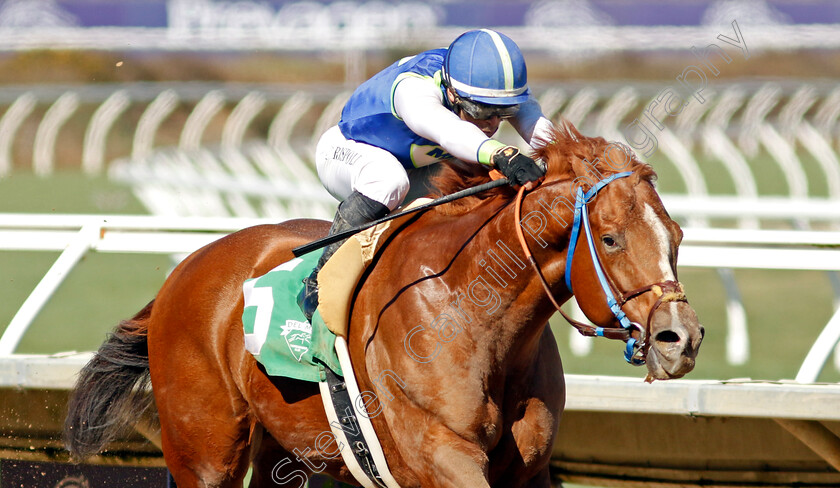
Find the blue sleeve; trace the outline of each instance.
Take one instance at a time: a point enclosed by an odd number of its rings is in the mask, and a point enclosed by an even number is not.
[[[527,101],[520,105],[519,110],[514,118],[510,119],[510,122],[524,140],[530,144],[536,125],[540,118],[544,117],[540,106],[536,98],[530,97]]]

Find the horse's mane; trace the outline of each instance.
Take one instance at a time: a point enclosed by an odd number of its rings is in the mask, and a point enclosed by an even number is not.
[[[656,178],[654,170],[647,164],[641,162],[636,159],[631,149],[613,142],[611,152],[617,148],[629,155],[630,161],[618,171],[608,165],[604,152],[611,143],[600,137],[588,137],[583,135],[569,122],[563,121],[554,127],[548,141],[541,141],[531,157],[544,161],[548,164],[544,183],[560,180],[571,180],[591,170],[583,167],[583,160],[590,162],[597,172],[606,177],[619,171],[633,171],[638,175],[639,181],[653,182]],[[441,164],[436,175],[431,178],[431,185],[434,190],[434,196],[438,197],[491,181],[490,168],[483,165],[453,160]],[[450,215],[458,215],[468,212],[484,201],[497,197],[511,200],[516,192],[509,186],[503,186],[474,196],[466,197],[438,207],[438,211]]]

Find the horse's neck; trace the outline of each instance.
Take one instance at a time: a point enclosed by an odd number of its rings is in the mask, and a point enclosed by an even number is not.
[[[516,235],[516,221],[514,213],[514,204],[510,203],[495,215],[480,229],[462,252],[472,260],[465,273],[454,274],[446,279],[447,286],[458,293],[460,304],[467,300],[473,304],[468,312],[463,306],[457,311],[482,333],[474,333],[477,339],[496,342],[496,346],[505,342],[513,349],[536,347],[536,340],[554,309],[529,263]],[[534,252],[551,282],[562,283],[563,256],[540,249],[541,252]],[[568,233],[566,229],[552,221],[546,224],[547,228],[540,236],[552,240]],[[521,216],[531,215],[536,220],[537,214],[530,214],[542,208],[538,199],[527,197]],[[563,287],[558,293],[557,299],[566,301],[568,294]],[[540,246],[526,233],[531,248]],[[555,248],[552,241],[548,249]],[[544,216],[547,221],[552,217]]]

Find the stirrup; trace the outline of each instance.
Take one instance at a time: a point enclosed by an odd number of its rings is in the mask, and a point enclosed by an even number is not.
[[[307,321],[311,323],[312,317],[318,306],[318,301],[319,291],[316,274],[314,273],[303,280],[304,285],[297,298],[297,303]]]
[[[388,207],[355,190],[352,194],[340,203],[332,224],[327,235],[334,235],[357,226],[377,219],[389,213]],[[304,286],[297,298],[297,302],[306,319],[311,323],[311,318],[318,306],[318,291],[317,274],[324,265],[343,243],[347,239],[327,245],[315,268],[309,276],[303,280]]]

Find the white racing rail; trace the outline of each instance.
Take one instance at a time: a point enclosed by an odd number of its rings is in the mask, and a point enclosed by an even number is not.
[[[0,356],[11,355],[28,327],[69,273],[84,255],[90,251],[103,252],[169,254],[189,253],[229,233],[249,226],[272,222],[267,219],[217,218],[173,218],[138,216],[44,215],[16,214],[2,214],[0,218],[0,251],[28,250],[61,251],[58,258],[19,309],[0,339]]]

